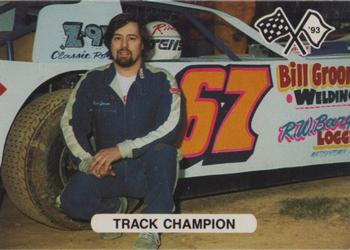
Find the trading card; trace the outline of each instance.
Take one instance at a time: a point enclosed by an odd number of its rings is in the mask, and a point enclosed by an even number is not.
[[[283,248],[345,249],[350,247],[348,233],[350,213],[350,112],[350,1],[228,1],[83,0],[79,1],[0,1],[0,230],[0,248],[97,249],[275,249]]]

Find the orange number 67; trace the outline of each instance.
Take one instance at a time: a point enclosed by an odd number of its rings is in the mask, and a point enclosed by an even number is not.
[[[259,103],[271,87],[271,80],[269,66],[235,66],[231,65],[226,68],[220,67],[211,67],[205,66],[190,68],[185,70],[180,81],[180,86],[185,97],[186,119],[186,125],[185,136],[180,148],[185,158],[190,158],[202,156],[206,153],[212,158],[219,154],[234,153],[253,150],[257,135],[251,130],[251,123],[252,117]],[[225,103],[221,100],[227,100]]]

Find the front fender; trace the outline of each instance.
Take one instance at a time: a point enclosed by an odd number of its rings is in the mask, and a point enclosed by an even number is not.
[[[0,60],[0,114],[0,163],[2,160],[3,152],[7,136],[12,124],[14,121],[16,116],[26,101],[37,88],[49,79],[66,72],[91,69],[101,65],[94,63],[77,63],[79,64],[71,63],[43,63],[21,62],[17,62]]]

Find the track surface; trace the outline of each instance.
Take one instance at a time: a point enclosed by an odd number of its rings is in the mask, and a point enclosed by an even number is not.
[[[258,223],[257,231],[252,234],[167,234],[162,236],[162,249],[213,249],[270,248],[279,249],[283,248],[342,249],[350,249],[349,231],[350,227],[350,218],[334,213],[323,219],[295,219],[289,216],[282,215],[278,212],[282,209],[281,201],[287,199],[322,197],[350,199],[350,176],[348,176],[269,188],[194,199],[181,202],[182,213],[251,213],[256,216]],[[13,248],[78,249],[130,249],[137,236],[136,234],[128,234],[117,240],[107,241],[100,240],[99,236],[91,231],[62,231],[50,228],[34,221],[21,214],[14,206],[6,196],[0,210],[0,248],[13,249]]]

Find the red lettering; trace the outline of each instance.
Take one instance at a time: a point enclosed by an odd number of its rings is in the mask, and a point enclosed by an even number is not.
[[[303,64],[303,79],[304,87],[307,87],[308,85],[308,64]]]
[[[345,67],[341,66],[339,67],[338,68],[338,82],[341,86],[342,85],[345,83],[345,75],[346,77],[345,72]]]
[[[323,136],[322,132],[318,132],[317,135],[317,145],[322,145],[337,144],[335,145],[344,144],[349,144],[350,139],[350,135],[349,131],[343,131],[337,130],[339,131],[326,131]]]
[[[288,66],[284,65],[279,65],[279,80],[280,88],[288,88],[290,86],[291,82],[291,80],[289,74],[289,70]]]
[[[329,82],[331,85],[335,85],[337,83],[338,77],[337,71],[335,67],[330,67],[329,70]]]
[[[294,88],[296,85],[296,71],[295,66],[296,66],[295,62],[291,62],[290,65],[290,69],[291,83]]]
[[[317,145],[324,145],[324,140],[322,136],[322,132],[318,132],[317,135]]]
[[[336,131],[332,136],[332,133],[330,133],[330,135],[333,140],[335,144],[341,144],[342,140],[341,139],[341,131]],[[330,132],[329,130],[328,132]]]
[[[165,23],[161,23],[156,25],[155,25],[151,28],[153,28],[152,37],[157,31],[161,34],[163,34],[162,29],[163,28],[167,25]]]
[[[342,135],[341,141],[342,140],[344,144],[349,144],[350,138],[350,136],[349,131],[344,131]]]
[[[317,63],[313,65],[312,72],[313,81],[314,85],[319,86],[321,85],[322,77],[322,73],[320,71],[321,68],[321,64]]]

